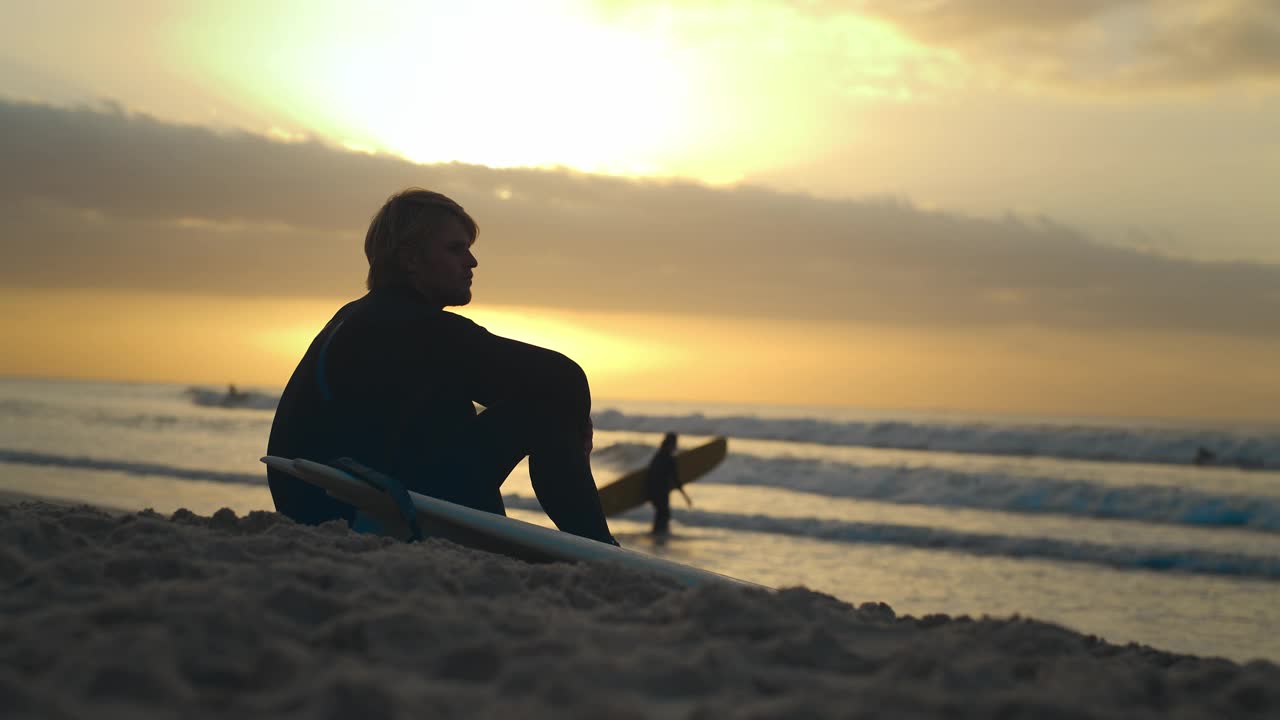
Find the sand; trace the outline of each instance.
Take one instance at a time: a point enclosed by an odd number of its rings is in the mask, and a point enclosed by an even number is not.
[[[1280,717],[1280,667],[1264,662],[1241,664],[1110,644],[1054,625],[1021,618],[902,617],[878,602],[856,607],[805,589],[761,590],[726,585],[683,590],[655,578],[592,565],[532,565],[434,540],[412,545],[352,533],[341,523],[307,529],[269,512],[238,518],[229,509],[204,518],[181,510],[170,517],[10,499],[0,509],[0,716],[7,718],[494,718],[1113,718]]]

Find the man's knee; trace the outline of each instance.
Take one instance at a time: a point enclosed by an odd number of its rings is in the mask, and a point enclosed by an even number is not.
[[[553,415],[564,418],[581,419],[590,414],[590,390],[587,377],[580,365],[563,354],[555,353],[542,389],[544,399]]]

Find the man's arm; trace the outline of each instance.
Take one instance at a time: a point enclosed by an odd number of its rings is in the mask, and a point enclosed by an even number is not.
[[[588,458],[592,442],[590,386],[581,367],[561,353],[494,335],[472,323],[465,330],[457,347],[462,361],[457,365],[459,376],[469,397],[487,408],[499,407],[518,418],[518,426],[530,450],[530,475],[534,491],[547,514],[561,530],[615,544],[602,511]]]
[[[460,321],[466,325],[457,326],[459,362],[455,366],[469,398],[486,407],[511,403],[525,407],[534,419],[544,422],[572,424],[581,434],[584,447],[589,445],[592,436],[590,391],[586,375],[579,365],[561,353],[549,349],[494,335],[475,323],[450,313],[443,313],[454,322]],[[443,352],[453,352],[454,348],[448,348]]]

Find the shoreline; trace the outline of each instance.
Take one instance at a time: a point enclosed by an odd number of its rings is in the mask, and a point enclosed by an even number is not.
[[[0,625],[0,705],[9,717],[97,716],[107,709],[137,717],[306,717],[363,714],[398,716],[425,711],[441,717],[796,717],[1040,717],[1047,714],[1099,717],[1259,717],[1280,708],[1280,667],[1264,660],[1247,663],[1177,654],[1137,645],[1116,645],[1048,623],[1024,618],[902,617],[881,602],[853,605],[804,588],[765,590],[708,586],[689,590],[604,565],[529,564],[435,540],[411,545],[352,533],[338,523],[311,529],[269,512],[162,515],[45,501],[5,491],[0,494],[0,583],[5,584]]]
[[[120,515],[132,513],[138,511],[125,508],[86,502],[82,500],[53,496],[48,496],[5,489],[0,489],[0,506],[16,505],[24,503],[40,503],[58,506],[74,507],[83,506],[112,515]]]

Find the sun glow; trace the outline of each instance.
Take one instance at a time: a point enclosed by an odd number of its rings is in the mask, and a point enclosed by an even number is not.
[[[460,161],[495,166],[567,166],[592,172],[651,173],[660,170],[655,159],[668,149],[695,109],[691,106],[693,74],[686,57],[659,33],[638,31],[603,21],[587,3],[574,0],[534,3],[483,0],[465,3],[307,3],[305,7],[256,9],[252,26],[228,16],[200,19],[199,28],[183,35],[200,63],[217,77],[294,116],[302,125],[320,123],[343,144],[377,149],[420,162]],[[254,71],[245,66],[253,57],[262,62]]]
[[[613,380],[675,364],[678,353],[672,348],[650,342],[643,342],[619,332],[613,333],[599,329],[600,324],[617,323],[617,319],[578,317],[565,313],[557,313],[543,309],[491,306],[454,309],[497,335],[556,350],[578,361],[591,376],[601,375]]]
[[[590,173],[689,178],[713,184],[732,184],[779,165],[825,161],[832,137],[844,138],[866,99],[910,98],[922,83],[920,51],[881,25],[856,15],[825,19],[783,3],[682,4],[593,0],[474,0],[470,2],[379,0],[355,4],[330,0],[280,0],[272,3],[211,3],[190,11],[169,36],[174,66],[190,69],[190,80],[275,119],[276,135],[318,137],[339,146],[400,156],[419,163],[460,162],[497,167],[566,167]]]

